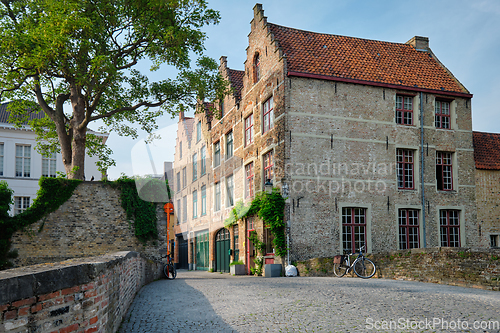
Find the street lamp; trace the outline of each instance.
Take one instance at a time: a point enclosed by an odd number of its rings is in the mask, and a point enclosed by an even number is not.
[[[273,185],[270,179],[267,179],[264,185],[266,193],[271,194],[272,192],[272,187]]]

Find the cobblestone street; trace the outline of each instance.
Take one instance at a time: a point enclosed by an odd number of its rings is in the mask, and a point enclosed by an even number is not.
[[[130,308],[121,326],[120,333],[185,332],[388,332],[500,332],[500,292],[416,282],[374,279],[318,277],[270,278],[243,276],[197,271],[179,271],[177,280],[157,280],[141,289]]]

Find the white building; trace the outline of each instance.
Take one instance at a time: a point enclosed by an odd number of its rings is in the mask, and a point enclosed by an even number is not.
[[[9,212],[11,215],[19,213],[31,205],[39,188],[39,179],[43,176],[55,177],[57,172],[65,172],[60,153],[54,154],[49,158],[44,157],[35,150],[37,142],[35,133],[27,126],[23,128],[17,128],[12,124],[8,123],[9,113],[7,110],[7,103],[0,104],[0,181],[5,180],[14,192],[14,204]],[[102,174],[98,170],[96,163],[98,160],[97,156],[91,157],[87,155],[85,162],[85,174],[86,180],[101,180]],[[45,115],[42,112],[32,115],[33,118],[41,118]],[[105,143],[108,137],[108,134],[94,133],[102,137]]]

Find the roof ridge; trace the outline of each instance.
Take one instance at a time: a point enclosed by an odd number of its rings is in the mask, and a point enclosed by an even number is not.
[[[412,47],[413,48],[410,44],[398,42],[384,41],[373,39],[360,37],[356,37],[344,35],[328,33],[324,33],[312,31],[301,29],[280,25],[274,23],[268,22],[267,25],[273,25],[282,28],[308,33],[322,35],[333,36],[338,37],[342,37],[354,39],[369,41],[381,43],[387,43],[400,45]]]

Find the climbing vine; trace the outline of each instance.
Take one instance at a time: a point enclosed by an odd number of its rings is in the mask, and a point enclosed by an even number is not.
[[[12,217],[8,215],[9,207],[12,203],[12,198],[13,192],[5,181],[0,182],[0,269],[5,269],[13,266],[9,259],[14,259],[17,255],[15,251],[10,251],[11,242],[11,238],[14,233],[40,220],[50,213],[56,210],[65,202],[70,198],[75,188],[82,181],[78,180],[71,180],[60,177],[56,178],[48,178],[42,177],[39,182],[40,187],[37,193],[37,197],[31,206],[23,212]],[[42,222],[41,228],[44,226]]]
[[[37,197],[31,206],[21,213],[12,217],[8,213],[10,205],[13,203],[12,198],[13,192],[5,181],[0,181],[0,270],[12,267],[10,260],[17,257],[16,251],[10,251],[12,235],[30,225],[45,218],[48,214],[56,210],[71,197],[75,188],[80,184],[81,180],[72,180],[64,178],[64,175],[60,175],[56,178],[50,178],[42,177],[39,182],[40,187],[37,193]],[[115,181],[102,180],[103,182],[121,191],[122,206],[125,210],[128,219],[133,221],[136,237],[142,242],[158,238],[156,207],[155,202],[167,202],[170,195],[169,184],[157,179],[137,180],[123,176]],[[136,181],[142,182],[141,191],[137,193]],[[42,231],[44,224],[43,220],[38,231]]]
[[[160,180],[151,178],[147,179],[134,179],[123,176],[116,180],[107,183],[121,191],[121,196],[122,206],[126,212],[128,220],[133,220],[135,235],[143,244],[149,240],[154,240],[158,238],[157,223],[156,206],[155,202],[168,202],[170,195],[170,190],[168,184]],[[140,192],[137,191],[136,182],[142,182]]]
[[[284,214],[285,200],[280,193],[279,189],[273,188],[272,193],[261,192],[257,194],[248,207],[241,201],[236,203],[231,213],[229,218],[225,220],[225,226],[227,227],[232,225],[246,217],[256,215],[263,220],[265,226],[270,229],[271,232],[274,236],[273,243],[276,255],[282,257],[286,255],[288,250],[286,244]],[[254,243],[258,249],[257,243]]]

